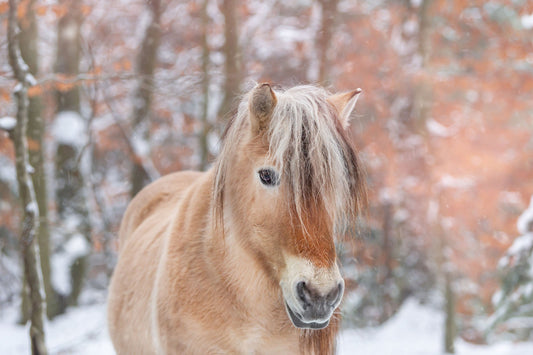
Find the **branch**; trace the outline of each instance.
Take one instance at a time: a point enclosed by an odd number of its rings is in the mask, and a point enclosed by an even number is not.
[[[124,125],[123,125],[120,119],[116,114],[108,97],[104,93],[103,97],[106,105],[110,111],[112,117],[120,131],[123,138],[127,145],[129,154],[134,160],[138,161],[145,171],[150,179],[153,181],[160,177],[161,175],[148,155],[138,152],[135,146],[129,137],[133,136],[133,131]]]

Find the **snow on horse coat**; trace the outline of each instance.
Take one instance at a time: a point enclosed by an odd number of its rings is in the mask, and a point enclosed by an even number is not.
[[[285,91],[272,89],[269,84],[260,84],[243,97],[236,115],[228,125],[219,157],[208,172],[178,172],[159,179],[142,190],[131,202],[124,216],[119,233],[120,254],[110,287],[108,307],[109,330],[117,354],[329,354],[334,352],[340,317],[338,307],[345,287],[336,260],[335,237],[343,227],[352,222],[366,199],[363,177],[357,155],[348,138],[348,120],[361,90],[333,95],[315,86],[297,86]]]

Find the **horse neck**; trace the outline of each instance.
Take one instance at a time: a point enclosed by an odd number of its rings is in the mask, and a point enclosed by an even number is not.
[[[281,293],[278,287],[268,276],[252,253],[244,247],[239,242],[237,237],[238,233],[245,233],[247,232],[237,230],[230,220],[226,219],[224,223],[224,234],[218,228],[212,228],[210,234],[206,240],[206,249],[210,255],[208,257],[210,265],[210,269],[215,271],[218,277],[223,280],[225,288],[234,295],[234,296],[243,306],[252,308],[256,311],[261,311],[257,305],[264,305],[263,311],[272,313],[278,308],[283,311],[281,300]]]

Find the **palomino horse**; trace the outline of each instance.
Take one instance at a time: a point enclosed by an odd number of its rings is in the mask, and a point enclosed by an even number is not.
[[[115,349],[120,354],[333,354],[340,318],[336,309],[341,301],[344,285],[336,260],[335,235],[354,218],[366,198],[361,168],[355,151],[347,138],[348,120],[360,91],[331,95],[321,88],[301,85],[281,92],[263,83],[244,96],[237,113],[226,130],[220,155],[211,170],[204,172],[179,172],[162,178],[145,188],[133,199],[124,216],[119,234],[120,254],[110,287],[108,311],[109,328]]]

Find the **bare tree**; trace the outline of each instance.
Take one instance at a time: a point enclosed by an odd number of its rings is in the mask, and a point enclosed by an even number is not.
[[[449,271],[445,271],[444,281],[445,311],[445,327],[444,342],[445,352],[449,354],[455,354],[455,348],[454,344],[456,335],[456,323],[455,318],[456,312],[455,307],[456,309],[455,293],[453,289],[453,285],[452,276]]]
[[[452,272],[448,258],[445,254],[445,250],[449,248],[445,232],[441,225],[442,221],[438,219],[432,222],[436,231],[437,267],[445,302],[444,307],[445,315],[444,334],[443,338],[445,352],[450,354],[455,353],[454,343],[456,335],[455,312],[456,295],[453,285]],[[432,98],[432,93],[431,86],[423,80],[415,86],[411,116],[411,123],[414,130],[423,136],[430,156],[434,156],[430,138],[427,133],[426,123],[431,112]],[[420,4],[418,11],[419,30],[418,37],[418,47],[417,54],[420,59],[420,72],[426,72],[429,70],[431,50],[431,36],[432,20],[430,12],[433,0],[423,0]],[[427,160],[426,163],[426,170],[431,176],[432,170],[427,168]],[[435,181],[431,177],[429,181]]]
[[[91,241],[91,228],[87,203],[85,183],[80,164],[80,155],[84,143],[82,137],[74,137],[77,127],[84,127],[85,123],[80,113],[80,90],[76,82],[74,85],[61,88],[56,91],[57,103],[57,114],[54,124],[54,132],[65,132],[65,135],[56,135],[57,146],[55,163],[56,169],[56,193],[57,209],[61,224],[61,228],[67,240],[80,235],[85,239],[87,246]],[[81,53],[81,37],[80,30],[83,17],[81,0],[61,0],[60,4],[68,11],[59,19],[57,33],[56,73],[64,77],[73,77],[78,76]],[[71,265],[71,291],[68,297],[68,303],[75,306],[81,291],[86,270],[87,254],[76,256]]]
[[[146,2],[151,12],[152,18],[150,24],[146,29],[140,50],[137,57],[136,72],[138,79],[137,88],[133,97],[132,129],[134,136],[134,160],[131,175],[131,183],[130,194],[132,197],[136,195],[150,179],[149,173],[145,169],[141,161],[143,157],[137,157],[137,155],[149,154],[144,147],[148,147],[150,119],[149,118],[153,94],[154,80],[154,74],[157,62],[157,56],[161,35],[160,19],[161,15],[161,5],[160,0],[150,0]]]
[[[42,107],[40,94],[29,97],[27,137],[30,142],[29,147],[29,163],[33,168],[32,179],[39,211],[38,239],[40,255],[40,261],[46,298],[46,307],[48,319],[60,313],[59,297],[52,285],[51,278],[50,251],[50,235],[48,213],[48,198],[46,176],[44,166],[44,148],[43,144],[44,124],[42,116]],[[38,28],[34,9],[37,0],[29,0],[27,8],[20,24],[19,44],[22,57],[29,68],[29,72],[36,78],[39,70],[39,57],[37,44],[38,36]],[[27,312],[23,311],[23,318]]]
[[[331,65],[329,55],[333,33],[334,35],[335,20],[337,16],[337,8],[338,0],[318,0],[321,8],[321,24],[317,40],[317,51],[319,61],[318,66],[319,66],[318,81],[321,85],[326,85],[329,80],[329,69]]]
[[[20,239],[21,251],[23,261],[24,275],[28,288],[31,308],[30,319],[30,334],[32,354],[47,354],[43,324],[43,302],[41,294],[41,283],[37,258],[36,246],[34,242],[39,224],[39,212],[32,181],[29,175],[28,143],[26,138],[28,117],[28,89],[35,81],[21,55],[17,35],[17,0],[9,0],[8,35],[8,52],[10,64],[18,83],[15,89],[15,94],[17,106],[17,118],[14,130],[9,133],[14,144],[16,157],[16,169],[19,192],[23,213],[23,221]]]
[[[431,23],[429,12],[430,7],[433,0],[423,0],[418,11],[419,27],[418,56],[420,57],[420,70],[423,72],[428,70],[429,61],[431,49],[430,37]],[[411,115],[414,128],[420,133],[425,134],[426,130],[426,123],[431,106],[431,90],[428,84],[422,81],[416,85],[414,89],[413,110]]]
[[[209,61],[210,51],[208,43],[208,22],[209,22],[207,10],[208,0],[204,0],[201,13],[202,31],[202,71],[203,75],[202,82],[202,92],[203,96],[202,107],[202,114],[201,118],[202,128],[199,138],[200,152],[200,169],[204,171],[207,167],[209,158],[208,135],[210,130],[210,126],[208,118],[209,98],[209,85],[210,81],[209,70]]]
[[[237,13],[237,8],[238,2],[235,0],[223,0],[222,5],[222,11],[225,21],[224,32],[225,40],[223,50],[225,59],[224,68],[224,73],[225,79],[223,88],[224,96],[222,103],[218,111],[218,116],[223,117],[234,109],[235,99],[240,93],[240,88],[243,76],[241,61],[241,54],[239,46],[239,37]]]

